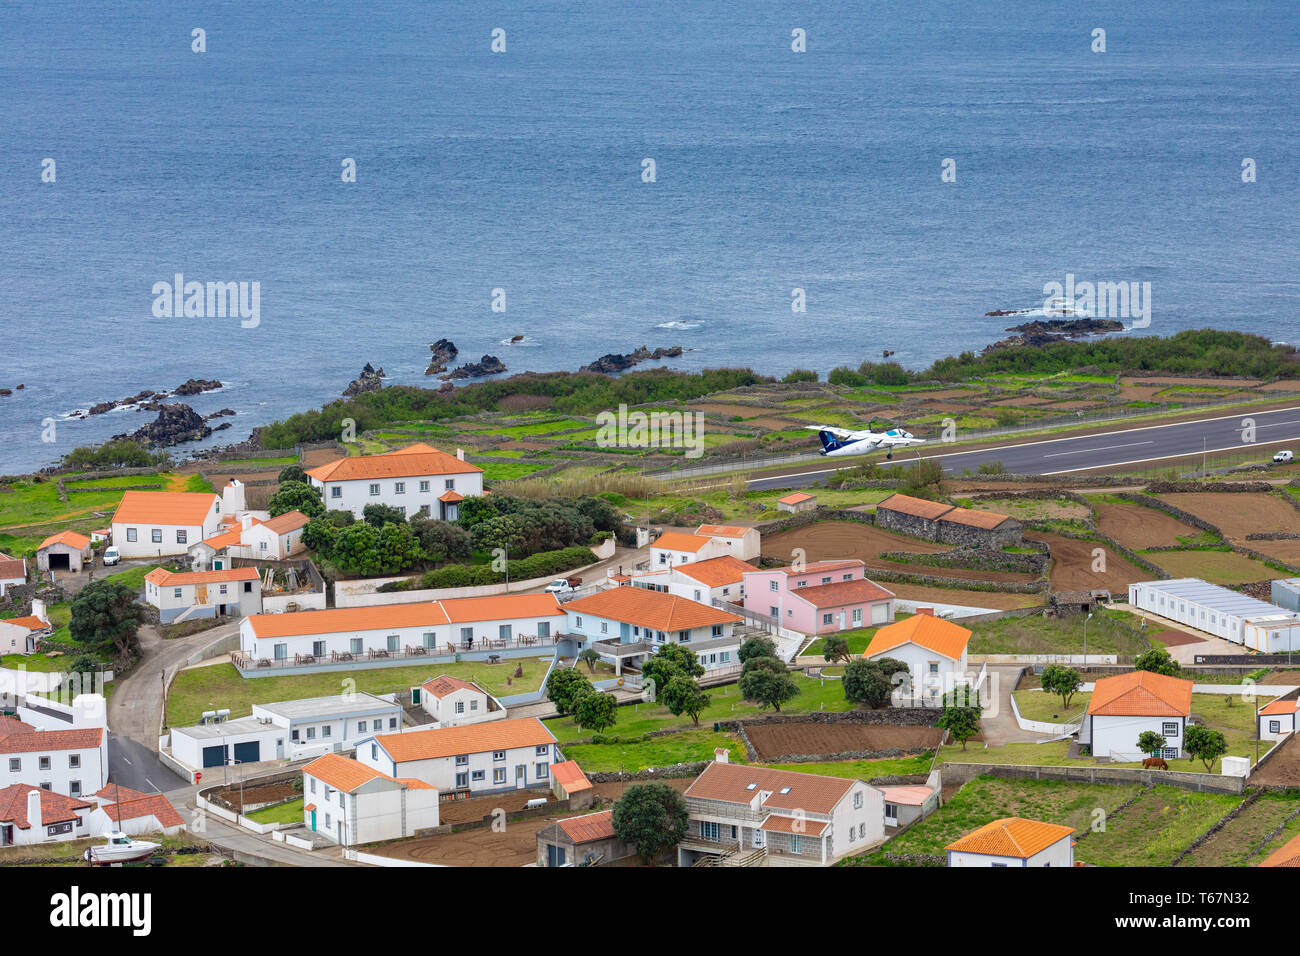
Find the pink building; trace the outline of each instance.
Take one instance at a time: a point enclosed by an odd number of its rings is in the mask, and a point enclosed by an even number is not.
[[[783,627],[805,634],[821,634],[887,624],[894,620],[894,594],[866,578],[864,562],[857,559],[812,562],[803,566],[753,571],[744,574],[745,609],[778,619]]]

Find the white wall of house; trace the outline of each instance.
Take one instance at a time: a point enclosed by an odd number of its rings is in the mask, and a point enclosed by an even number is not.
[[[379,503],[404,509],[406,516],[411,517],[425,507],[434,518],[440,517],[439,497],[449,490],[468,498],[482,495],[482,475],[479,471],[466,473],[396,478],[361,479],[324,482],[309,476],[312,485],[322,490],[325,505],[328,510],[347,510],[360,520],[367,504]]]
[[[831,815],[832,828],[828,850],[830,860],[858,850],[884,839],[884,798],[880,790],[862,781],[856,781],[854,785],[835,807]]]
[[[358,744],[356,755],[358,761],[392,777],[419,779],[442,791],[467,789],[474,793],[550,786],[550,765],[558,761],[555,744],[540,745],[397,763],[374,741]]]
[[[722,553],[729,554],[741,560],[747,561],[759,557],[761,550],[761,537],[758,528],[749,528],[739,537],[710,536],[713,540],[720,543],[724,549]]]
[[[1185,717],[1131,716],[1103,716],[1088,715],[1085,721],[1085,733],[1081,735],[1080,740],[1090,744],[1093,756],[1109,756],[1113,761],[1126,762],[1140,760],[1147,756],[1138,749],[1137,743],[1139,736],[1146,731],[1153,731],[1163,735],[1166,740],[1166,751],[1160,756],[1175,757],[1182,755],[1184,728],[1186,721]]]
[[[62,749],[36,747],[28,752],[0,753],[0,788],[21,783],[46,788],[67,796],[84,797],[100,790],[107,782],[108,763],[107,756],[107,733],[103,733],[101,747]]]
[[[307,827],[341,845],[348,846],[411,836],[418,830],[433,828],[439,825],[439,795],[436,789],[409,788],[400,783],[380,778],[373,779],[350,793],[337,790],[312,775],[304,773],[304,822]],[[314,813],[305,809],[313,803],[316,807]]]
[[[465,688],[453,691],[440,698],[424,690],[421,695],[421,705],[426,712],[432,716],[438,726],[450,727],[496,720],[505,719],[507,715],[506,709],[498,705],[495,710],[490,708],[489,696],[486,692]]]
[[[907,664],[911,675],[913,694],[919,696],[941,698],[943,694],[954,689],[958,683],[965,683],[967,671],[966,656],[964,650],[960,660],[955,661],[937,652],[913,643],[907,643],[876,655],[873,659],[890,658]]]
[[[144,558],[162,555],[186,555],[190,546],[223,530],[220,522],[219,499],[214,496],[213,503],[202,525],[168,525],[136,522],[112,524],[112,542],[123,558]]]
[[[303,527],[283,534],[277,534],[263,524],[253,524],[242,532],[241,544],[228,547],[228,553],[236,557],[270,560],[283,560],[305,549],[301,542]]]
[[[1071,838],[1066,837],[1028,858],[1004,857],[958,851],[948,851],[948,865],[950,867],[992,867],[996,866],[1017,867],[1072,867],[1074,862]]]
[[[1258,717],[1260,738],[1264,740],[1279,740],[1295,732],[1295,723],[1296,715],[1293,713],[1261,715]]]
[[[696,552],[689,552],[668,548],[661,548],[651,544],[651,570],[658,570],[671,566],[706,560],[734,553],[727,546],[724,539],[712,538]]]
[[[587,613],[567,612],[566,632],[570,634],[583,637],[585,647],[596,641],[620,641],[625,644],[646,641],[658,643],[674,642],[684,644],[722,637],[731,637],[735,625],[730,622],[719,625],[698,627],[679,631],[666,632],[597,616]]]
[[[146,602],[158,608],[162,623],[168,623],[193,608],[197,609],[186,618],[212,617],[221,614],[241,617],[262,613],[261,581],[255,579],[247,581],[227,581],[204,584],[159,585],[146,580],[144,594]]]
[[[35,641],[41,632],[35,632],[24,626],[11,624],[0,619],[0,655],[19,654],[25,655],[32,653]]]
[[[102,807],[95,807],[86,817],[85,828],[89,836],[106,836],[112,832],[119,831],[131,836],[162,833],[168,835],[173,835],[185,829],[184,825],[162,826],[157,817],[151,815],[127,818],[119,820],[108,810]]]
[[[712,587],[673,568],[655,571],[635,577],[632,582],[634,586],[652,586],[656,589],[710,606],[715,599],[743,606],[743,580]]]
[[[87,826],[92,810],[76,810],[76,820],[46,824],[40,817],[39,795],[34,790],[28,794],[26,816],[30,826],[21,829],[17,824],[0,821],[0,846],[25,846],[87,838],[95,833]]]

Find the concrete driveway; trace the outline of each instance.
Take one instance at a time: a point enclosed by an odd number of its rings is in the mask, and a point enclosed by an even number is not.
[[[1050,739],[1049,735],[1023,730],[1016,721],[1011,704],[1011,695],[1019,673],[1025,665],[990,665],[987,678],[991,690],[996,690],[998,705],[996,715],[985,715],[981,721],[981,731],[984,741],[990,746],[1001,746],[1008,743],[1025,742],[1035,742]]]

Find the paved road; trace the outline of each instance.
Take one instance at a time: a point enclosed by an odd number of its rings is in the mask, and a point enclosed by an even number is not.
[[[892,464],[907,464],[918,456],[940,460],[945,472],[954,473],[966,468],[974,472],[981,463],[999,461],[1008,472],[1019,474],[1061,474],[1101,467],[1142,464],[1162,459],[1243,449],[1243,419],[1253,419],[1257,444],[1291,441],[1300,443],[1300,406],[1269,411],[1242,412],[1234,415],[1187,422],[1115,430],[1094,434],[1009,444],[972,451],[941,452],[942,445],[927,445],[898,454]],[[886,465],[882,456],[828,460],[826,469],[753,479],[748,483],[751,489],[805,487],[836,470],[869,460]]]

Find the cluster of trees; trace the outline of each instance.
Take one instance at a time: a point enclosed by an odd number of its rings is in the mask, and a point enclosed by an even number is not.
[[[595,560],[589,547],[574,546],[553,551],[544,552],[519,559],[475,565],[453,564],[427,572],[421,578],[418,586],[424,588],[441,588],[484,585],[502,582],[506,580],[519,581],[560,575],[567,571],[590,564]]]
[[[738,683],[738,689],[745,700],[758,704],[763,709],[770,707],[779,713],[782,705],[800,694],[800,688],[789,672],[786,664],[777,657],[775,646],[771,639],[759,636],[748,639],[740,647],[738,656],[742,663],[742,673]]]
[[[1226,754],[1228,749],[1225,735],[1221,732],[1202,725],[1189,725],[1184,728],[1183,741],[1183,750],[1190,759],[1200,759],[1204,764],[1206,772],[1210,771],[1216,759]],[[1154,731],[1144,731],[1138,736],[1137,745],[1141,752],[1151,756],[1165,747],[1166,743],[1165,737]]]
[[[459,524],[471,534],[475,548],[484,552],[503,547],[508,553],[523,555],[561,549],[569,546],[594,544],[598,535],[621,535],[630,543],[635,532],[626,526],[623,513],[608,500],[598,497],[529,499],[495,494],[467,499],[462,503]]]
[[[689,819],[688,808],[683,794],[667,784],[656,782],[629,787],[614,805],[611,821],[615,836],[626,845],[635,847],[644,864],[649,865],[665,852],[678,844],[686,835]]]
[[[546,694],[560,715],[571,715],[578,726],[597,734],[615,725],[617,718],[617,700],[612,693],[603,693],[596,690],[590,679],[575,668],[554,667],[546,681]]]
[[[875,709],[889,705],[896,684],[906,694],[910,685],[910,673],[907,663],[891,658],[866,659],[858,658],[849,662],[844,671],[843,684],[846,699]]]
[[[91,582],[79,592],[72,602],[69,632],[72,639],[90,650],[104,650],[112,647],[119,668],[127,668],[139,655],[138,627],[146,620],[146,609],[137,602],[138,592],[119,582],[107,578]],[[93,669],[93,662],[87,669],[87,661],[79,656],[75,669],[80,670]]]
[[[698,685],[697,678],[703,675],[705,669],[699,662],[697,657],[689,648],[672,642],[661,645],[642,667],[643,685],[652,690],[652,699],[659,699],[674,716],[689,715],[695,725],[699,724],[699,716],[710,703],[711,697]]]
[[[864,387],[872,385],[897,386],[908,384],[913,375],[896,362],[886,362],[878,363],[865,361],[855,370],[848,366],[838,366],[830,372],[827,379],[829,383],[854,387]]]
[[[74,449],[63,458],[63,466],[89,470],[115,468],[141,468],[164,464],[170,460],[170,456],[164,452],[151,452],[144,445],[132,439],[123,438],[109,441],[99,446],[81,446]]]

